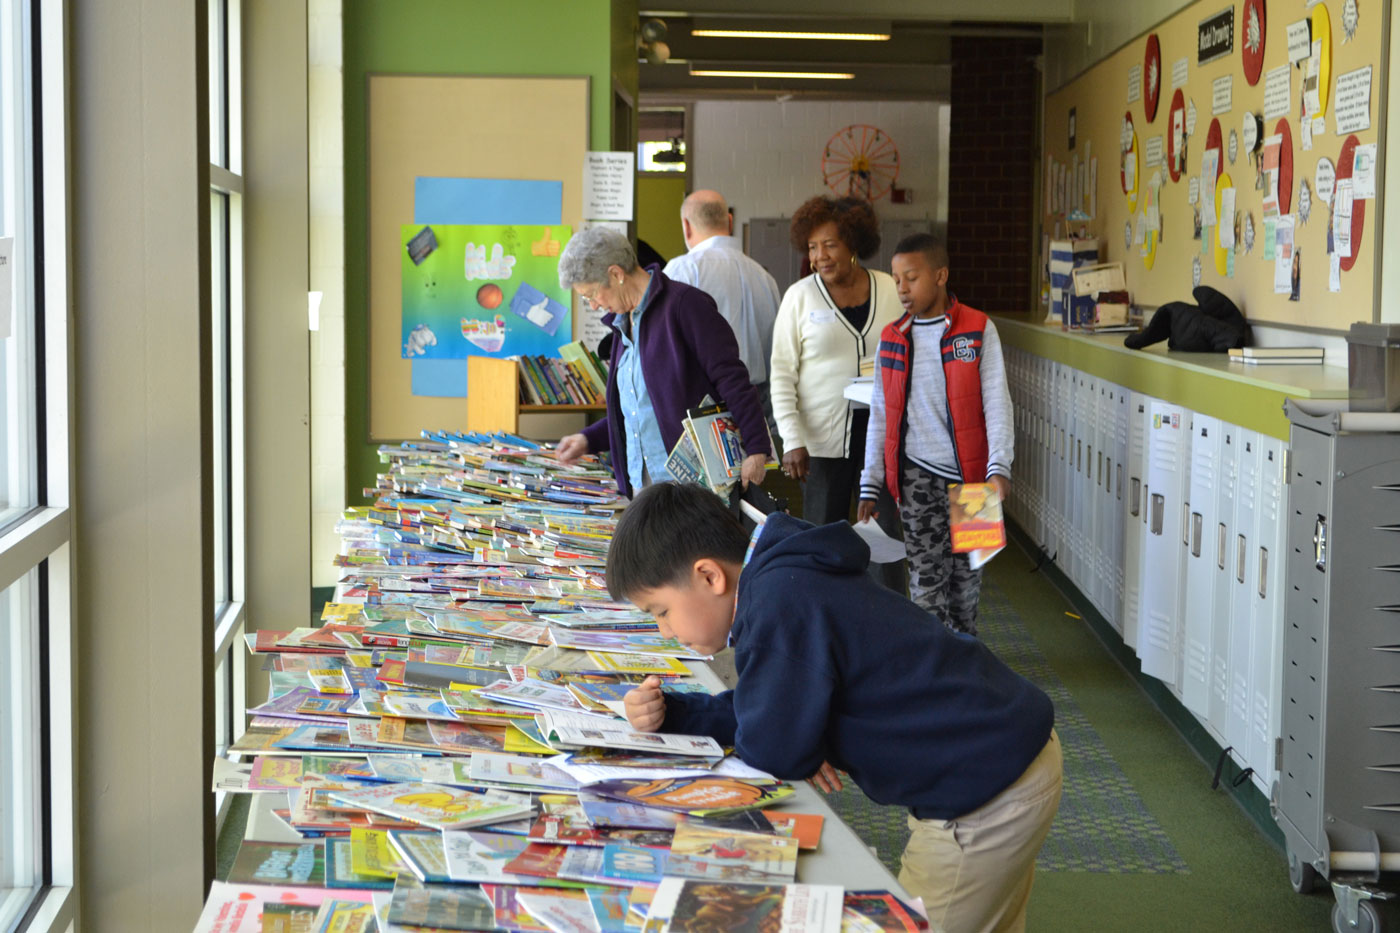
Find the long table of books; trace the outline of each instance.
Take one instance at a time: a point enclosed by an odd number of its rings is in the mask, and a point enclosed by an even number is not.
[[[592,933],[763,931],[910,931],[929,928],[919,909],[871,852],[807,783],[787,784],[745,764],[709,737],[633,733],[622,715],[622,695],[643,676],[659,674],[670,692],[723,689],[713,670],[633,607],[610,600],[603,582],[606,551],[619,503],[610,475],[595,461],[562,468],[545,448],[516,436],[438,435],[380,451],[390,470],[380,476],[371,507],[348,509],[342,522],[341,581],[318,626],[251,633],[248,647],[270,678],[269,700],[253,709],[232,761],[216,761],[215,788],[253,795],[247,830],[227,881],[215,882],[195,932],[306,931],[349,933],[452,930]]]

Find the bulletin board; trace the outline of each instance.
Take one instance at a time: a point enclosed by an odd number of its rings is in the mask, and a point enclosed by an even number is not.
[[[1373,0],[1332,0],[1308,5],[1299,0],[1200,0],[1136,39],[1045,98],[1042,233],[1062,238],[1082,228],[1100,241],[1100,258],[1123,262],[1133,302],[1148,306],[1191,299],[1195,262],[1199,259],[1200,281],[1231,298],[1251,321],[1343,332],[1354,321],[1375,319],[1376,267],[1382,179],[1377,159],[1374,199],[1353,201],[1350,256],[1339,261],[1339,290],[1333,292],[1329,229],[1333,208],[1318,196],[1317,172],[1320,159],[1329,159],[1339,180],[1356,159],[1354,147],[1378,143],[1386,105],[1388,10]],[[1265,190],[1255,188],[1265,138],[1282,134],[1277,212],[1293,218],[1298,300],[1276,290],[1276,262],[1266,258]],[[1234,188],[1233,249],[1220,247],[1219,227],[1203,226],[1200,240],[1194,239],[1198,209],[1189,202],[1194,178],[1201,210],[1221,211],[1221,197],[1207,203],[1202,154],[1219,146],[1218,191]],[[1339,79],[1354,89],[1364,67],[1370,66],[1368,127],[1338,134]],[[1309,60],[1290,65],[1290,25],[1295,53],[1317,41],[1322,52],[1313,69],[1323,124],[1310,119],[1311,149],[1304,149],[1303,108]],[[1184,136],[1185,161],[1175,163],[1174,114],[1180,110],[1183,129],[1190,106],[1195,105],[1195,127]],[[1260,149],[1253,155],[1246,148],[1245,114],[1253,113],[1262,125]],[[1347,120],[1359,123],[1356,92],[1347,90]],[[1281,66],[1288,71],[1287,112],[1280,112]],[[1223,44],[1228,23],[1230,51],[1209,47],[1212,42]],[[1147,182],[1160,172],[1161,185],[1153,191]],[[1274,92],[1264,115],[1271,71]]]
[[[369,314],[368,379],[369,432],[372,443],[417,438],[424,428],[463,430],[466,426],[466,399],[414,395],[412,361],[404,358],[402,279],[405,225],[414,223],[415,181],[421,178],[535,179],[562,182],[562,224],[578,230],[582,209],[582,171],[589,138],[589,79],[585,77],[513,77],[370,75],[368,92]]]

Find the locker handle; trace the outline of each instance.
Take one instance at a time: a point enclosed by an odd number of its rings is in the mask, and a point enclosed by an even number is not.
[[[1152,534],[1159,536],[1163,534],[1164,521],[1165,499],[1163,495],[1152,493],[1150,498],[1151,506],[1150,528]]]
[[[1227,545],[1227,530],[1226,526],[1223,522],[1218,524],[1218,551],[1217,564],[1218,570],[1223,571],[1225,565]]]
[[[1123,484],[1122,477],[1122,464],[1120,463],[1117,468],[1117,484],[1116,488],[1117,492],[1117,497],[1121,502],[1122,496],[1122,488]]]
[[[1130,514],[1135,517],[1139,516],[1140,512],[1140,495],[1141,491],[1139,478],[1134,477],[1131,479],[1132,489],[1132,498],[1130,508]]]
[[[1182,543],[1185,545],[1190,545],[1190,536],[1191,524],[1190,517],[1189,502],[1183,502],[1183,519],[1182,523],[1183,537]]]
[[[1191,552],[1193,557],[1199,558],[1201,554],[1202,535],[1203,525],[1203,517],[1202,513],[1191,513]]]
[[[1237,536],[1237,582],[1241,584],[1245,583],[1246,545],[1245,537],[1242,534]]]
[[[1327,557],[1327,521],[1325,517],[1319,514],[1316,519],[1313,538],[1315,565],[1316,569],[1325,572]]]
[[[1266,598],[1267,590],[1268,554],[1268,550],[1264,547],[1260,547],[1259,552],[1259,577],[1258,581],[1259,595],[1261,599]]]

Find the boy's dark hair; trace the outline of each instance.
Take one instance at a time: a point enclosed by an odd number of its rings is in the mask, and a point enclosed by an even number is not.
[[[652,485],[641,491],[624,511],[616,528],[607,557],[606,580],[611,597],[620,601],[644,590],[683,583],[697,559],[707,558],[741,564],[746,554],[749,537],[737,519],[714,493],[698,485],[669,482]]]
[[[813,230],[831,221],[837,225],[839,238],[857,258],[866,259],[878,252],[881,240],[879,222],[872,206],[864,200],[848,197],[838,199],[822,196],[816,196],[803,203],[794,213],[790,225],[790,241],[798,253],[806,255],[808,239]]]
[[[898,242],[893,255],[915,253],[923,253],[927,258],[932,269],[946,268],[950,267],[950,260],[946,245],[942,240],[929,233],[917,233],[905,237]]]

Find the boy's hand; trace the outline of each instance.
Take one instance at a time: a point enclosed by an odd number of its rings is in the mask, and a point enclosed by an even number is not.
[[[1005,503],[1009,496],[1009,490],[1010,486],[1009,479],[1002,475],[999,474],[988,477],[987,481],[997,492],[1000,500]]]
[[[785,452],[782,461],[783,470],[785,474],[800,481],[806,481],[809,464],[809,455],[806,447],[797,447]]]
[[[876,510],[877,503],[872,500],[862,500],[858,502],[857,517],[858,522],[862,522],[879,516]]]
[[[661,690],[661,681],[658,676],[650,675],[639,685],[624,695],[624,708],[628,721],[634,730],[641,732],[655,732],[659,730],[665,718],[665,700]]]
[[[818,771],[807,781],[813,786],[825,793],[831,793],[843,789],[843,784],[835,768],[828,762],[823,762]]]
[[[741,467],[741,477],[743,486],[746,490],[750,485],[761,485],[766,474],[767,455],[757,453],[746,457],[743,461]]]
[[[572,465],[581,457],[589,452],[589,444],[587,438],[582,434],[572,434],[560,439],[555,452],[556,458],[561,464]]]

